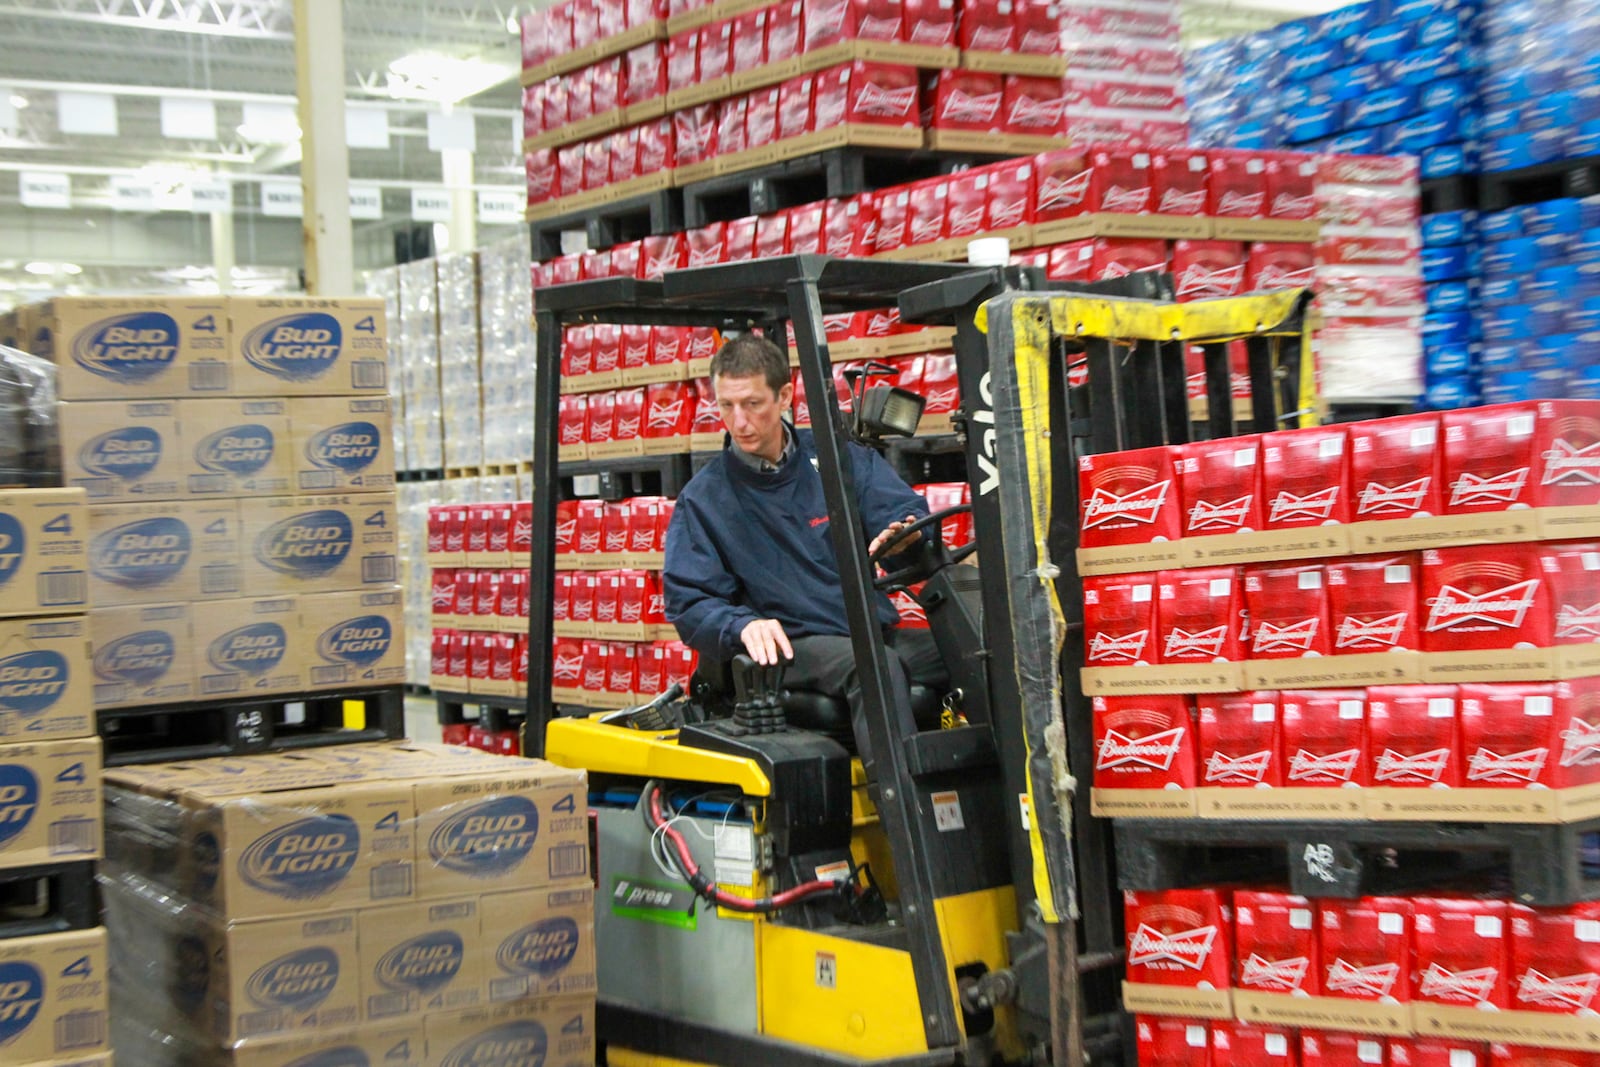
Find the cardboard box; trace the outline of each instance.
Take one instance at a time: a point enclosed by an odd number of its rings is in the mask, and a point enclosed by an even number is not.
[[[291,491],[291,428],[287,400],[265,399],[217,399],[181,401],[177,417],[183,428],[182,483],[186,494],[196,497],[225,497],[284,494]]]
[[[90,644],[87,620],[81,617],[0,620],[0,743],[22,741],[32,742],[91,736],[96,732],[93,713]]]
[[[207,600],[241,595],[239,509],[233,500],[203,502],[179,501],[91,506],[88,510],[90,591],[94,604],[101,607]]]
[[[291,595],[198,603],[193,606],[192,629],[193,636],[195,693],[202,698],[301,692],[307,687],[307,662],[302,654],[302,632],[299,600]]]
[[[25,1064],[100,1053],[109,1050],[107,931],[98,929],[0,941],[0,973],[6,980],[0,986],[0,1033],[4,1033],[6,1062]]]
[[[359,1019],[360,996],[358,937],[355,913],[346,911],[311,916],[226,924],[206,923],[186,932],[202,940],[209,964],[203,973],[204,991],[197,999],[194,1024],[223,1043],[356,1025]]]
[[[390,403],[387,396],[366,396],[357,398],[331,397],[297,399],[292,406],[292,446],[287,455],[292,468],[292,492],[384,492],[393,490],[396,481]]]
[[[87,516],[84,491],[77,489],[38,489],[0,492],[0,617],[16,615],[44,615],[83,612],[88,604]]]
[[[399,522],[393,494],[362,494],[318,497],[286,497],[246,500],[240,503],[244,589],[247,595],[264,596],[285,593],[328,592],[392,586],[398,579],[397,547]]]
[[[101,747],[98,738],[0,746],[0,867],[11,868],[95,859],[102,855],[102,832]]]
[[[1124,999],[1130,1010],[1149,1010],[1164,1014],[1193,1015],[1216,1018],[1231,1018],[1231,1011],[1211,1015],[1205,1007],[1225,1007],[1231,982],[1232,950],[1232,917],[1228,891],[1213,889],[1176,889],[1160,891],[1124,892],[1125,925],[1127,930],[1127,988],[1132,985],[1158,1001],[1160,991],[1203,997],[1192,1009],[1163,1011],[1152,1002],[1135,996],[1136,1005]]]
[[[485,998],[482,945],[484,941],[479,901],[475,896],[360,911],[357,924],[361,958],[360,988],[362,1018],[371,1022],[481,1006]]]
[[[217,1062],[228,1067],[304,1067],[308,1064],[380,1064],[384,1067],[423,1067],[426,1045],[421,1019],[353,1030],[344,1030],[292,1039],[247,1042],[228,1052]]]
[[[241,396],[270,396],[387,395],[387,329],[383,300],[364,298],[332,299],[308,297],[229,297],[225,306],[236,356],[234,394]]]
[[[96,502],[172,499],[185,495],[182,474],[184,453],[180,438],[177,400],[146,400],[130,402],[103,401],[62,403],[57,407],[64,479],[68,485],[82,489]]]
[[[485,895],[481,900],[483,927],[483,963],[489,999],[495,1002],[533,997],[593,994],[597,987],[594,897],[591,885],[575,884],[551,889],[538,889]]]
[[[589,844],[585,775],[541,762],[513,767],[499,775],[421,783],[416,786],[418,895],[422,899],[505,890],[586,878],[589,872]]]
[[[592,1067],[595,1057],[594,1000],[590,998],[563,998],[551,1000],[522,1000],[455,1015],[429,1016],[425,1021],[428,1051],[427,1067],[461,1067],[468,1064],[541,1064],[545,1067]]]
[[[162,703],[180,703],[196,699],[191,605],[182,603],[97,609],[89,614],[89,632],[93,648],[94,700],[96,709]]]
[[[313,689],[371,685],[398,684],[405,680],[404,600],[400,589],[377,590],[305,595],[299,599],[299,623],[294,654],[304,662],[307,687]]]
[[[61,400],[117,400],[225,395],[234,387],[225,304],[219,297],[58,297],[36,313],[34,354],[54,361],[59,368],[58,390]]]

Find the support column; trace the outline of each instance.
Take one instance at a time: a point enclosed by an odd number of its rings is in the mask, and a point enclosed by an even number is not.
[[[211,243],[212,258],[220,294],[227,294],[233,291],[232,274],[236,263],[235,216],[231,207],[214,211],[210,215]]]
[[[476,200],[473,188],[474,168],[474,152],[450,149],[440,152],[442,177],[451,199],[451,217],[449,225],[449,252],[466,252],[476,247]]]
[[[345,81],[343,0],[294,0],[294,26],[302,160],[304,254],[307,290],[314,294],[336,296],[354,293],[353,238],[349,207],[349,157],[345,126]]]

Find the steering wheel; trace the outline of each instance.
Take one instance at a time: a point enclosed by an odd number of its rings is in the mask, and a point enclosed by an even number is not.
[[[873,588],[885,592],[893,592],[926,579],[944,567],[964,560],[977,549],[976,540],[954,549],[947,548],[943,541],[941,528],[941,536],[931,540],[924,538],[924,551],[908,565],[894,571],[887,571],[873,580]],[[885,560],[898,552],[913,535],[931,527],[941,527],[944,521],[955,516],[972,512],[972,504],[966,503],[946,508],[923,517],[904,528],[870,554],[869,559],[875,570],[883,567]]]

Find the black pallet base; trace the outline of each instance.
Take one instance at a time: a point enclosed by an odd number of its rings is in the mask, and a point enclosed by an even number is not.
[[[561,499],[584,497],[615,501],[637,496],[658,496],[677,497],[696,469],[689,454],[680,453],[669,455],[619,458],[566,462],[559,465]],[[596,479],[586,484],[584,479]]]
[[[1600,846],[1600,820],[1566,825],[1353,822],[1270,822],[1239,820],[1118,820],[1114,823],[1119,885],[1124,889],[1151,890],[1234,882],[1247,870],[1263,881],[1287,881],[1292,892],[1307,896],[1350,898],[1393,891],[1422,889],[1461,880],[1493,879],[1508,882],[1512,899],[1532,906],[1559,906],[1600,898],[1600,865],[1593,851]]]
[[[1421,183],[1421,210],[1423,215],[1474,209],[1478,207],[1480,195],[1478,174],[1462,174],[1426,180]]]
[[[533,257],[538,262],[562,256],[561,237],[564,232],[581,231],[586,234],[588,247],[595,250],[604,250],[620,243],[638,240],[644,237],[675,232],[685,227],[680,190],[664,189],[592,207],[584,210],[542,219],[530,223]]]
[[[239,698],[154,707],[101,710],[98,714],[99,732],[104,742],[107,767],[397,739],[404,736],[404,691],[400,685],[381,688]],[[345,703],[354,702],[363,705],[365,727],[357,729],[345,727]]]
[[[1479,176],[1479,208],[1485,211],[1500,211],[1514,206],[1567,197],[1582,198],[1600,193],[1600,157],[1587,157],[1578,159],[1559,161],[1511,171],[1487,172]]]
[[[406,483],[436,481],[443,480],[445,476],[444,468],[430,468],[426,469],[400,470],[396,472],[396,479],[398,483]]]
[[[474,723],[482,725],[485,729],[497,732],[518,729],[526,717],[526,698],[479,695],[435,690],[439,725],[446,726]],[[477,715],[468,715],[468,709],[476,707]]]
[[[0,870],[0,939],[34,936],[92,928],[100,924],[98,896],[95,878],[95,865],[92,860]]]

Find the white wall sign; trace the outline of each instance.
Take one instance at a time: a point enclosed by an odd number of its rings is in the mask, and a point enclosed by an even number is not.
[[[350,148],[387,150],[390,145],[389,113],[387,109],[346,104],[346,141]]]
[[[479,191],[477,195],[478,222],[489,225],[510,225],[522,222],[526,205],[526,197],[515,192]]]
[[[71,183],[69,174],[53,172],[21,172],[19,176],[20,201],[23,206],[37,208],[65,209],[71,207]]]
[[[137,212],[152,212],[157,210],[155,188],[146,177],[138,175],[113,175],[110,182],[110,190],[113,209],[118,211]]]
[[[466,112],[428,112],[427,117],[428,143],[430,151],[440,152],[451,150],[473,152],[476,147],[476,131],[474,115]]]
[[[382,189],[376,186],[352,185],[349,189],[350,218],[358,220],[381,220],[383,216]]]
[[[231,182],[223,178],[198,178],[190,182],[191,198],[190,210],[200,214],[230,211],[233,203]]]
[[[297,111],[293,105],[246,101],[241,105],[242,125],[249,139],[258,143],[292,143],[298,140],[299,132]]]
[[[262,214],[266,216],[281,217],[301,217],[303,210],[303,187],[298,181],[262,181],[260,185]]]
[[[62,133],[103,136],[116,136],[118,132],[118,117],[115,97],[109,94],[97,93],[59,92],[57,96],[58,112],[58,127]]]
[[[412,202],[411,216],[414,221],[423,222],[449,222],[451,215],[451,194],[445,189],[413,189],[411,196]]]
[[[167,138],[212,141],[217,140],[217,124],[215,104],[211,100],[187,97],[163,97],[160,101],[160,115],[162,136]]]

